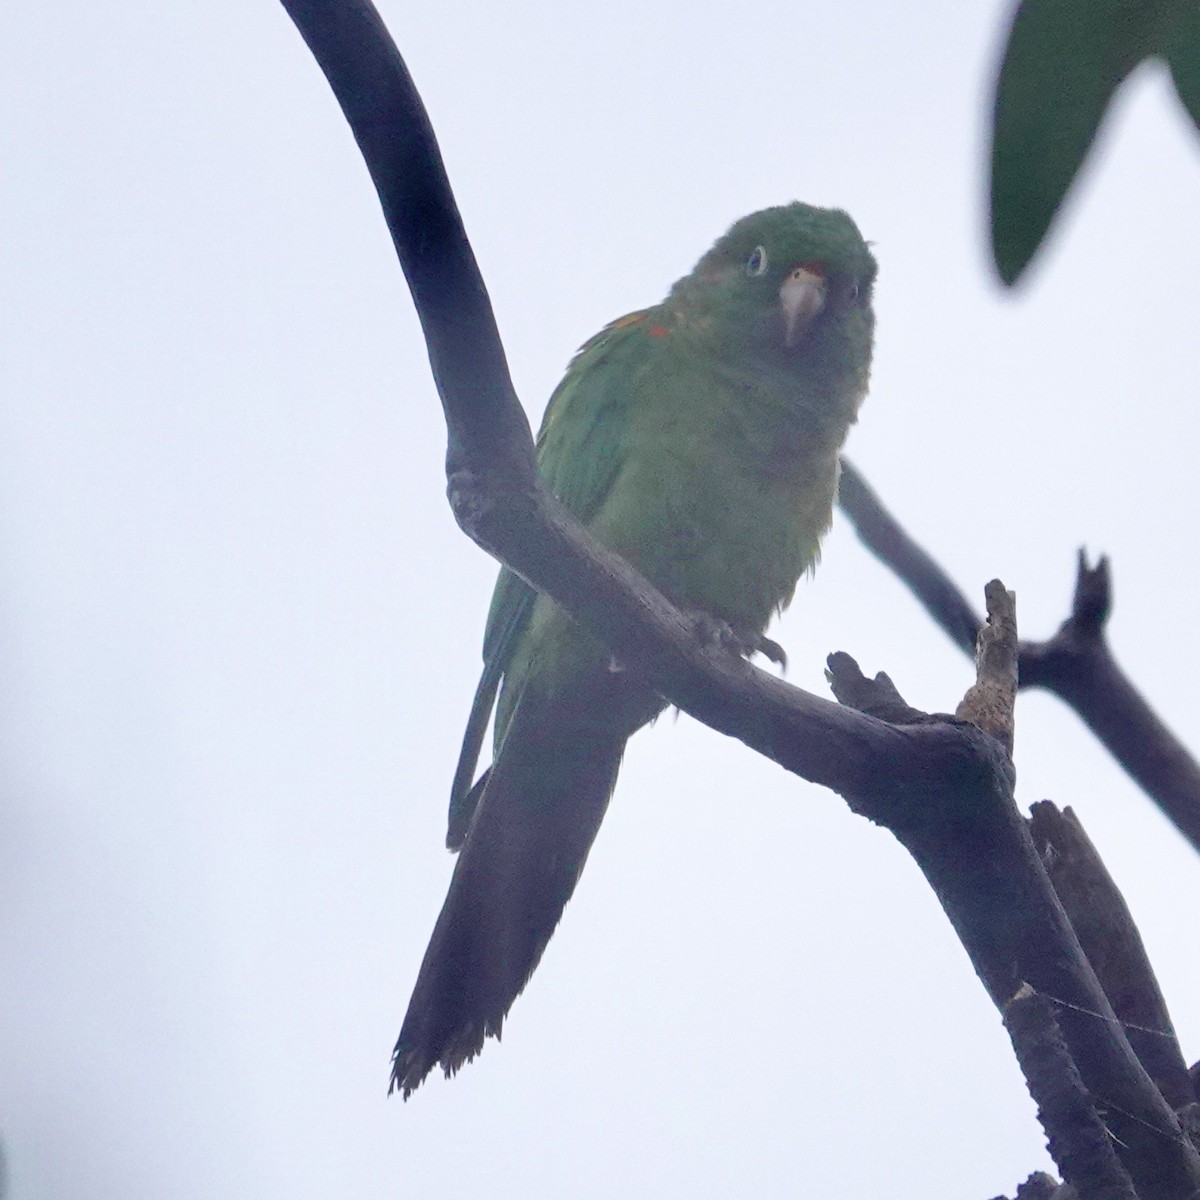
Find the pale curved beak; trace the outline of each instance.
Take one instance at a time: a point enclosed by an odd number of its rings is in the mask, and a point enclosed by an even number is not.
[[[827,283],[823,277],[803,267],[796,267],[789,274],[780,288],[779,297],[785,320],[785,343],[789,348],[794,346],[801,340],[807,324],[822,311],[826,301]]]

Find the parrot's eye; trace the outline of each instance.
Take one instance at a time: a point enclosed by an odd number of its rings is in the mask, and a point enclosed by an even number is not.
[[[762,245],[756,247],[747,260],[745,265],[747,274],[752,277],[762,276],[766,271],[768,266],[768,256]]]
[[[837,290],[837,297],[840,304],[847,309],[862,304],[867,293],[863,284],[856,280],[848,279],[839,283]]]

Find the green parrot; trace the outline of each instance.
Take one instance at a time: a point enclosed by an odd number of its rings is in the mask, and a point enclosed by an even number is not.
[[[873,337],[874,258],[849,215],[796,202],[755,213],[736,222],[657,306],[618,319],[580,349],[548,404],[536,447],[544,483],[597,538],[624,556],[675,604],[726,626],[745,650],[779,650],[764,637],[767,624],[791,599],[801,574],[814,566],[835,499],[841,447],[867,389]],[[460,853],[395,1049],[392,1082],[407,1097],[437,1063],[450,1075],[481,1050],[486,1035],[500,1035],[505,1016],[537,965],[578,880],[611,796],[627,739],[667,706],[633,669],[622,669],[597,637],[508,569],[500,570],[484,635],[483,667],[451,792],[447,845]],[[493,765],[475,781],[477,757],[494,707]]]

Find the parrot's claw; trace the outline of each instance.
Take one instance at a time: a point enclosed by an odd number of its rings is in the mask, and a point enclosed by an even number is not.
[[[753,640],[751,650],[760,653],[771,662],[780,667],[781,672],[786,672],[788,664],[787,653],[779,643],[759,633]]]
[[[698,639],[706,645],[720,646],[744,658],[760,653],[770,661],[785,670],[787,665],[787,654],[779,644],[761,633],[744,633],[705,612],[692,612],[690,616]]]

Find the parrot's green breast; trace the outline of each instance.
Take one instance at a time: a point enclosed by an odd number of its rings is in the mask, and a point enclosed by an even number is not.
[[[595,535],[622,554],[679,605],[707,612],[743,632],[760,632],[776,611],[790,600],[799,576],[813,563],[829,519],[836,486],[838,440],[804,428],[794,381],[749,363],[714,363],[684,325],[655,325],[649,313],[638,328],[627,331],[631,354],[649,349],[648,360],[633,367],[637,399],[625,413],[620,469],[608,495],[589,521]],[[652,344],[638,347],[637,337]]]

